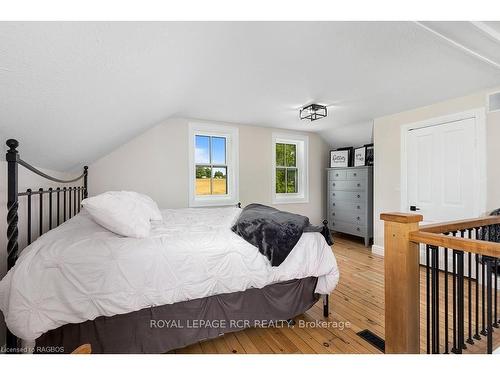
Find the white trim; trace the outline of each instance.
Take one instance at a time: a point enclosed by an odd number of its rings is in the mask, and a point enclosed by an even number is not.
[[[499,32],[483,22],[484,21],[470,21],[474,26],[483,32],[483,33],[497,41],[500,41],[500,34]]]
[[[401,163],[400,167],[401,171],[400,177],[401,189],[400,212],[409,212],[408,205],[408,185],[407,180],[408,176],[407,167],[407,150],[408,134],[410,130],[420,128],[435,126],[468,119],[475,119],[476,141],[476,150],[474,164],[475,165],[473,178],[474,182],[474,216],[479,216],[485,213],[486,209],[486,194],[487,190],[486,177],[486,163],[487,159],[486,152],[486,133],[485,108],[477,108],[468,111],[442,116],[408,124],[401,125]]]
[[[305,135],[293,133],[281,133],[273,132],[271,145],[272,149],[272,203],[275,204],[300,203],[309,203],[309,185],[308,162],[308,143],[309,137]],[[275,144],[280,141],[286,143],[293,143],[297,145],[297,167],[299,171],[298,192],[297,194],[277,194],[275,189],[276,185],[276,165]]]
[[[189,207],[216,206],[232,205],[237,203],[239,199],[239,191],[238,187],[239,173],[239,132],[237,127],[216,124],[196,122],[190,122],[188,128],[189,160],[189,183]],[[203,134],[215,136],[222,136],[226,137],[227,168],[228,182],[227,180],[228,194],[224,195],[196,196],[194,188],[195,171],[194,167],[195,163],[195,134]]]
[[[477,58],[493,66],[498,69],[500,69],[500,64],[497,62],[488,58],[481,54],[446,36],[439,32],[424,24],[420,21],[413,21],[418,25],[430,32],[446,41],[452,45]]]
[[[383,246],[375,245],[376,244],[372,245],[372,253],[379,256],[384,256],[384,248]]]

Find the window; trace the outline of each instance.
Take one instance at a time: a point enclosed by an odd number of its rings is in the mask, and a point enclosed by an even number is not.
[[[190,206],[224,205],[237,204],[237,156],[238,134],[237,128],[227,126],[193,123],[189,125],[190,159],[189,167],[190,171]]]
[[[227,141],[225,137],[200,135],[195,134],[195,166],[196,170],[195,185],[195,195],[226,195],[228,190],[227,187],[227,166],[226,145]]]
[[[284,134],[277,134],[273,133],[273,140],[272,144],[273,150],[273,203],[308,203],[308,185],[307,154],[308,140],[307,136]]]

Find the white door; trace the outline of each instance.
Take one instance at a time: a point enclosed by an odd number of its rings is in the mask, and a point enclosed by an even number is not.
[[[410,130],[407,139],[407,170],[408,204],[407,211],[416,211],[424,216],[425,223],[439,222],[471,218],[478,215],[475,211],[475,201],[476,197],[474,175],[475,177],[476,143],[475,118],[470,118],[462,120]]]
[[[475,201],[477,193],[474,191],[477,186],[474,182],[476,159],[476,139],[475,118],[462,120],[415,129],[411,129],[408,134],[407,145],[408,206],[407,211],[415,211],[423,215],[424,219],[423,224],[471,218],[477,216]],[[421,244],[420,259],[421,264],[426,264],[425,247]],[[441,254],[439,262],[440,269],[444,269],[444,259]],[[452,265],[452,255],[450,251],[448,262]],[[468,268],[466,263],[464,272],[468,275]]]

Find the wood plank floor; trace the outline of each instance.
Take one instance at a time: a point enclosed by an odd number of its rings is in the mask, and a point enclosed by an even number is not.
[[[358,336],[356,333],[367,328],[384,339],[384,258],[372,254],[369,248],[365,248],[362,243],[349,237],[337,236],[333,251],[336,256],[341,275],[339,284],[330,297],[330,315],[327,319],[322,316],[322,302],[320,301],[311,309],[304,314],[296,318],[296,325],[291,328],[251,328],[239,332],[227,334],[218,338],[173,351],[172,353],[224,354],[237,353],[267,353],[306,353],[310,354],[361,353],[382,354],[379,350]],[[426,333],[425,318],[425,272],[422,268],[421,277],[421,317],[421,350],[425,353],[426,346],[425,337]],[[472,347],[468,352],[484,353],[486,342],[484,336],[482,341]],[[306,326],[317,321],[328,323],[325,328]],[[500,346],[500,335],[496,334],[495,348]],[[444,338],[444,327],[441,332]]]

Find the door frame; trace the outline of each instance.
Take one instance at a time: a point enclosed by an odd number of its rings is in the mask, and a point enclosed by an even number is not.
[[[487,196],[486,165],[487,161],[486,144],[486,132],[485,109],[484,107],[432,118],[416,122],[401,125],[401,169],[400,173],[401,191],[401,195],[400,206],[401,212],[409,212],[408,191],[408,173],[407,169],[408,157],[408,149],[407,144],[410,130],[421,128],[436,126],[468,119],[475,119],[475,142],[476,148],[474,156],[474,216],[477,217],[485,214],[486,208]]]

